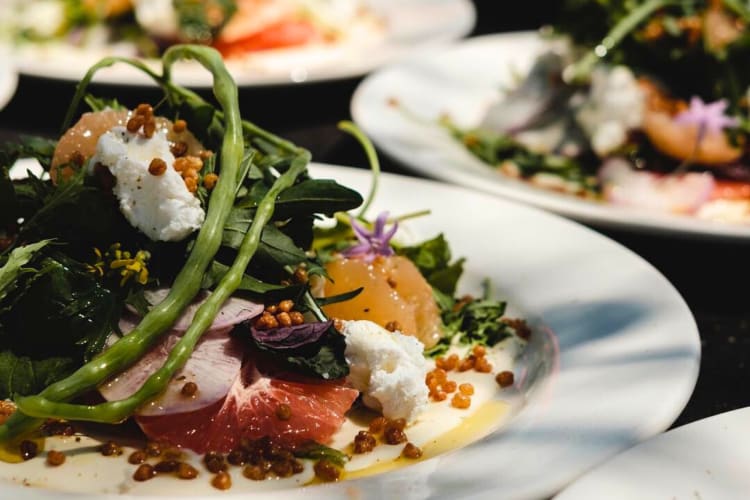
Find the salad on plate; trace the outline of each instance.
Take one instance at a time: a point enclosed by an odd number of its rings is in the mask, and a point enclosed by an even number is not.
[[[741,2],[727,0],[674,2],[668,0],[592,2],[567,0],[556,24],[542,31],[548,43],[527,74],[487,108],[482,120],[473,127],[459,126],[447,115],[440,121],[471,153],[504,175],[523,180],[542,188],[647,212],[677,214],[706,220],[745,224],[750,221],[750,171],[746,146],[749,130],[747,94],[750,89],[750,74],[743,68],[750,46],[746,25],[750,20],[750,9]]]
[[[415,214],[367,214],[377,187],[377,160],[367,139],[350,122],[341,125],[361,141],[373,166],[373,188],[366,198],[334,180],[310,177],[310,153],[240,117],[236,87],[216,49],[196,45],[174,45],[164,52],[161,74],[133,59],[108,58],[91,68],[78,87],[59,139],[28,137],[0,149],[0,414],[0,476],[4,482],[76,492],[113,493],[173,492],[180,479],[189,481],[190,492],[298,486],[374,474],[457,447],[493,431],[513,411],[514,363],[531,333],[524,320],[505,315],[506,304],[489,296],[459,296],[456,289],[465,260],[453,258],[442,234],[421,241],[401,231]],[[117,63],[130,64],[153,78],[164,90],[164,100],[127,109],[115,100],[86,93],[97,70]],[[196,60],[213,75],[215,104],[172,82],[172,65],[184,58]],[[26,168],[21,158],[35,158],[37,168]],[[74,118],[83,101],[91,110]],[[117,465],[97,468],[97,460]]]
[[[186,0],[47,0],[22,1],[10,0],[3,3],[2,22],[7,35],[15,45],[36,44],[61,44],[81,49],[111,46],[117,53],[145,57],[159,57],[168,47],[177,43],[197,43],[214,46],[227,58],[239,58],[256,52],[286,48],[340,44],[361,31],[366,27],[374,33],[381,31],[379,18],[361,0],[216,0],[201,2]]]

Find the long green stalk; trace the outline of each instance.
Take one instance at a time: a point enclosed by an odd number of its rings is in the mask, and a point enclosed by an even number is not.
[[[194,58],[210,71],[214,78],[214,93],[226,114],[226,130],[222,146],[221,165],[221,175],[213,191],[205,220],[197,236],[192,250],[166,298],[147,313],[138,326],[101,355],[80,368],[70,376],[47,387],[39,396],[50,401],[67,401],[90,390],[126,368],[143,356],[159,337],[174,323],[185,308],[198,293],[204,273],[220,246],[226,219],[233,205],[238,172],[244,149],[242,126],[239,114],[237,89],[218,52],[208,47],[188,46],[175,46],[165,53],[165,74],[168,74],[169,65],[178,57]],[[18,410],[0,428],[0,441],[11,439],[19,434],[37,427],[42,421],[30,417]],[[90,70],[87,76],[89,81],[93,74]]]
[[[234,292],[240,284],[244,273],[258,247],[264,226],[270,221],[274,211],[276,199],[283,190],[293,185],[295,180],[306,168],[310,160],[309,153],[304,153],[296,158],[289,169],[279,177],[258,205],[255,217],[241,244],[237,257],[214,291],[196,313],[190,326],[184,335],[171,350],[163,366],[150,376],[139,390],[128,398],[96,405],[80,405],[56,402],[42,396],[35,396],[23,398],[17,401],[18,408],[25,414],[36,417],[92,421],[106,423],[117,423],[132,415],[136,409],[163,392],[174,375],[187,361],[200,338],[212,323],[222,305]]]

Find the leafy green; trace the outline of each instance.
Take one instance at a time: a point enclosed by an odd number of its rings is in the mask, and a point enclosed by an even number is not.
[[[28,394],[36,392],[68,374],[101,351],[120,314],[117,300],[110,291],[100,286],[91,275],[77,268],[77,264],[61,256],[32,259],[35,253],[48,244],[47,240],[14,249],[5,265],[0,270],[0,374],[0,398],[7,398],[14,394]],[[32,268],[28,266],[29,261],[35,263]]]
[[[518,170],[518,174],[522,179],[527,179],[541,173],[554,175],[566,181],[576,183],[584,190],[593,194],[597,193],[596,180],[588,165],[597,164],[584,155],[576,158],[572,158],[555,154],[543,154],[531,152],[526,147],[509,136],[482,129],[462,129],[447,120],[443,120],[442,125],[473,154],[479,159],[492,167],[499,167],[506,161]]]
[[[206,1],[190,0],[174,0],[173,4],[178,16],[180,34],[185,42],[210,43],[216,34],[236,11],[237,7],[235,0],[210,0]]]
[[[348,456],[344,452],[321,444],[316,442],[311,441],[295,448],[294,455],[299,458],[314,460],[327,460],[340,467],[343,467],[348,460]]]
[[[444,326],[444,334],[440,341],[433,347],[425,351],[425,355],[430,356],[442,355],[454,344],[472,345],[477,344],[489,346],[493,346],[514,334],[515,330],[506,322],[502,318],[506,308],[506,302],[489,299],[486,292],[482,298],[476,299],[467,297],[458,301],[454,301],[450,307],[441,307]]]
[[[237,290],[243,292],[247,292],[261,296],[265,295],[269,292],[286,288],[282,285],[278,285],[264,282],[245,273]],[[216,286],[229,269],[229,266],[217,261],[213,261],[205,274],[201,288],[206,289],[211,289]]]
[[[66,376],[73,371],[76,365],[73,359],[66,357],[53,357],[36,360],[26,356],[19,356],[8,350],[1,350],[0,355],[0,399],[6,399],[18,395],[26,395],[40,391],[50,384]]]
[[[344,356],[346,345],[344,336],[333,327],[329,325],[326,331],[314,342],[307,343],[298,347],[290,348],[277,348],[272,344],[261,341],[254,336],[248,331],[246,335],[260,351],[269,356],[272,361],[272,365],[278,368],[287,368],[294,372],[326,380],[333,380],[345,377],[349,374],[349,368]]]
[[[57,141],[37,136],[21,135],[16,141],[4,143],[0,150],[0,167],[9,167],[13,165],[18,158],[36,158],[44,167],[48,168],[56,146]]]
[[[37,252],[50,243],[50,240],[43,240],[38,242],[15,248],[7,258],[0,269],[0,305],[7,296],[18,288],[18,282],[19,278],[25,271],[23,267],[30,262]]]
[[[444,294],[452,296],[455,292],[458,280],[463,272],[463,258],[451,263],[451,252],[449,246],[442,233],[437,236],[418,245],[398,248],[397,252],[411,260],[417,267],[428,282],[436,289]]]
[[[14,296],[14,306],[9,310],[4,310],[0,318],[0,349],[11,349],[16,355],[27,355],[39,359],[60,356],[67,356],[77,360],[89,360],[101,350],[107,337],[119,318],[120,309],[113,293],[101,286],[92,275],[78,268],[77,264],[61,256],[43,258],[36,273],[32,273],[33,281],[20,297]]]
[[[107,109],[122,110],[127,108],[121,104],[118,100],[113,98],[109,98],[97,97],[89,93],[84,99],[86,103],[91,109],[91,111],[95,112],[102,111]]]
[[[468,345],[477,344],[493,346],[515,332],[502,319],[506,306],[505,302],[493,300],[489,297],[489,283],[485,282],[483,296],[479,299],[468,297],[457,299],[453,297],[455,293],[458,281],[463,272],[463,258],[451,263],[452,256],[450,248],[442,233],[438,236],[414,246],[397,248],[397,253],[410,259],[433,288],[434,297],[440,310],[443,324],[443,336],[435,346],[425,351],[426,356],[435,356],[443,354],[455,343]]]

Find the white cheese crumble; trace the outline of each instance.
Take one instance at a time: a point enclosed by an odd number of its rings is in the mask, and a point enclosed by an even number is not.
[[[599,67],[592,73],[591,88],[587,99],[575,116],[579,124],[590,138],[592,148],[597,155],[603,157],[614,151],[625,143],[628,130],[639,127],[642,123],[645,103],[645,96],[632,72],[625,66],[616,66],[612,68]]]
[[[425,382],[428,366],[423,354],[424,346],[417,338],[396,332],[391,332],[370,321],[345,321],[343,331],[346,338],[345,356],[350,368],[349,380],[353,387],[363,394],[363,401],[368,407],[382,412],[385,417],[391,419],[403,418],[408,422],[413,422],[427,408],[429,392]]]
[[[157,130],[151,138],[128,132],[125,127],[118,126],[103,134],[98,140],[95,154],[89,162],[89,172],[93,172],[94,166],[100,164],[106,166],[117,180],[113,190],[119,201],[120,210],[131,224],[155,241],[177,241],[182,240],[201,226],[206,215],[198,200],[187,188],[180,174],[171,167],[175,159],[170,150],[165,129]],[[163,175],[156,176],[149,173],[149,165],[154,158],[161,158],[168,166]]]
[[[178,16],[173,4],[173,0],[133,0],[136,19],[139,25],[149,33],[158,37],[167,38],[176,38],[179,34],[179,27]]]

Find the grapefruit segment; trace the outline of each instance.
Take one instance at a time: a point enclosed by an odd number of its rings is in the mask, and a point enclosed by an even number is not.
[[[331,280],[326,282],[324,296],[333,296],[363,287],[362,292],[352,299],[324,306],[324,311],[328,317],[345,320],[370,320],[388,329],[389,322],[404,334],[414,336],[422,342],[426,348],[432,347],[440,339],[441,320],[439,310],[435,302],[432,289],[418,269],[408,258],[401,256],[378,256],[372,262],[359,258],[338,258],[326,264],[326,270]]]
[[[149,439],[191,449],[198,453],[213,451],[226,453],[238,447],[241,439],[256,440],[267,437],[274,442],[287,447],[295,447],[311,440],[322,443],[327,443],[344,422],[346,413],[358,395],[357,391],[338,382],[305,380],[301,381],[272,378],[261,374],[252,362],[247,362],[225,399],[200,410],[166,416],[146,417],[137,417],[136,420]],[[289,406],[291,413],[280,418],[277,412],[281,404]]]

